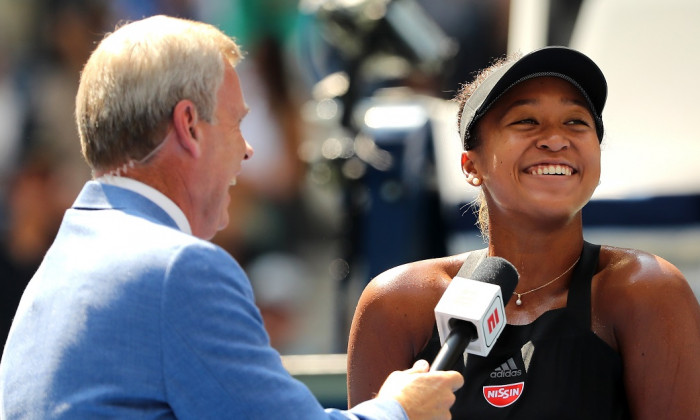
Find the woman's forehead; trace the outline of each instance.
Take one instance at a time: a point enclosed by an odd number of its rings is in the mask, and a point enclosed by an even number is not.
[[[582,92],[575,86],[566,80],[556,77],[538,77],[524,81],[513,87],[500,98],[496,102],[492,108],[512,107],[520,105],[535,104],[542,100],[545,97],[552,97],[556,100],[560,101],[564,104],[579,105],[588,109],[587,102]]]

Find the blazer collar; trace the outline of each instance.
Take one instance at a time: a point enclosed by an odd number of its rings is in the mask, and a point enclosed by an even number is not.
[[[142,195],[127,189],[107,184],[104,184],[93,180],[87,182],[71,207],[75,209],[88,210],[119,210],[132,215],[148,219],[153,221],[179,230],[179,227],[172,217],[163,209],[155,203]]]

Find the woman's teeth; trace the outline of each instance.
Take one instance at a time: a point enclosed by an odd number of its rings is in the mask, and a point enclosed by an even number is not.
[[[531,175],[559,175],[568,176],[572,175],[573,171],[571,167],[564,165],[538,165],[540,166],[532,167],[529,171]]]

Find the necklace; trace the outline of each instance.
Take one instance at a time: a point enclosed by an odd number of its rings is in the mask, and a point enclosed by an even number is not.
[[[566,274],[577,264],[580,259],[580,255],[575,262],[568,268],[565,271],[555,278],[547,283],[525,292],[519,293],[513,292],[514,295],[517,295],[516,305],[521,306],[522,302],[521,297],[524,295],[534,292],[543,288],[553,283],[562,277]]]

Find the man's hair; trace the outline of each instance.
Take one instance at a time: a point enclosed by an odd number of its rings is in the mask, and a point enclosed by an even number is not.
[[[213,123],[217,92],[224,78],[225,64],[235,66],[243,55],[234,40],[212,25],[173,17],[155,16],[120,26],[101,41],[88,60],[82,72],[76,100],[76,118],[83,156],[93,170],[107,170],[147,156],[163,140],[173,108],[180,100],[189,99],[195,104],[199,117]]]

